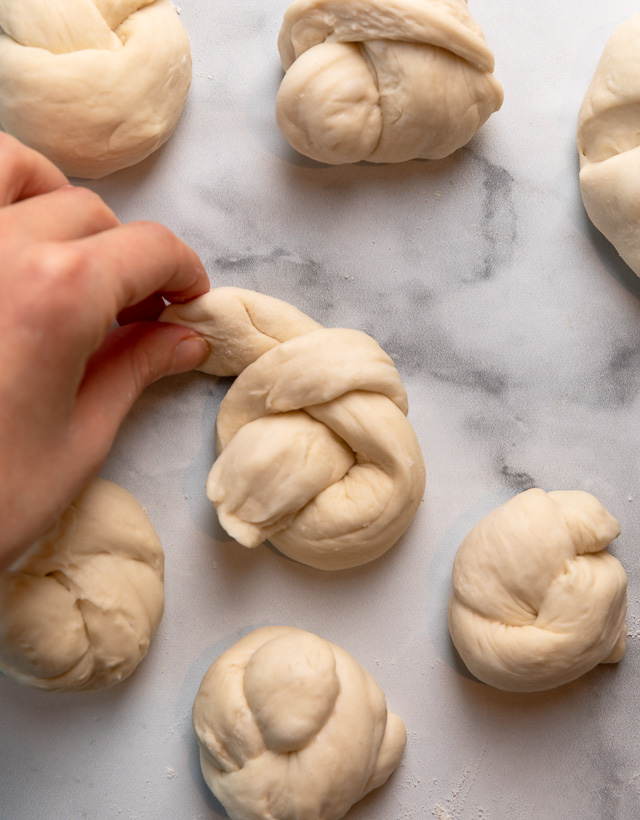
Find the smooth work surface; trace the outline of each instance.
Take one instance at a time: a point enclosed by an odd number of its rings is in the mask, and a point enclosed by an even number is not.
[[[387,785],[350,810],[348,820],[610,820],[640,816],[640,558],[638,455],[640,448],[640,282],[589,223],[580,202],[575,134],[577,112],[605,43],[614,28],[639,10],[632,0],[535,1],[469,0],[496,58],[496,74],[505,87],[505,103],[470,144],[445,161],[325,167],[295,154],[282,139],[274,120],[274,101],[281,75],[276,40],[286,2],[182,0],[181,18],[191,37],[195,73],[186,111],[172,140],[142,165],[92,184],[123,220],[152,219],[166,223],[200,252],[214,285],[239,285],[285,299],[326,325],[358,328],[372,334],[394,358],[409,393],[410,416],[426,456],[427,482],[424,503],[404,539],[382,559],[363,568],[329,574],[292,563],[267,547],[247,551],[225,536],[202,489],[213,458],[213,427],[217,408],[230,383],[195,373],[166,380],[146,391],[121,431],[102,475],[125,485],[146,507],[166,550],[166,612],[147,659],[129,681],[104,693],[53,696],[0,679],[0,817],[4,820],[193,820],[225,817],[201,778],[189,714],[201,677],[218,654],[250,629],[263,624],[288,624],[309,629],[343,646],[374,675],[407,725],[409,740],[403,763]],[[506,695],[470,679],[456,660],[447,635],[446,612],[452,556],[464,535],[489,509],[529,486],[590,490],[619,519],[623,533],[612,549],[630,575],[627,656],[617,667],[601,667],[574,683],[542,695]]]

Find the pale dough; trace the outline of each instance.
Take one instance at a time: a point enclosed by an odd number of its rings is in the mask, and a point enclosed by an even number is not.
[[[219,288],[185,305],[171,305],[159,318],[194,328],[208,339],[212,353],[200,370],[217,375],[239,375],[222,402],[216,422],[217,459],[208,478],[206,490],[226,531],[246,547],[256,547],[268,538],[280,551],[299,561],[321,569],[339,569],[359,565],[379,557],[397,541],[409,525],[421,501],[425,484],[425,466],[416,436],[407,418],[407,394],[391,359],[370,336],[355,330],[327,329],[284,302],[254,292],[233,288]]]
[[[53,161],[69,176],[97,178],[143,160],[169,138],[180,116],[191,81],[191,59],[188,37],[169,0],[0,0],[0,126]]]
[[[155,531],[142,507],[132,495],[118,485],[96,478],[33,547],[0,577],[0,672],[26,685],[49,690],[92,690],[115,684],[129,676],[145,656],[151,639],[161,620],[164,603],[163,578],[164,554]]]
[[[640,53],[638,47],[640,40],[640,13],[616,29],[606,45],[579,112],[577,138],[580,161],[580,188],[585,208],[592,222],[615,247],[620,255],[636,274],[640,275]]]
[[[194,703],[193,722],[200,747],[201,768],[207,785],[224,806],[231,820],[339,820],[364,795],[383,784],[400,763],[406,741],[405,723],[396,715],[387,711],[385,695],[373,679],[345,650],[308,632],[288,627],[265,627],[252,632],[219,657],[205,675]]]
[[[557,491],[546,493],[539,488],[523,492],[489,514],[466,536],[456,555],[453,571],[453,587],[449,607],[449,626],[453,642],[468,668],[477,678],[500,689],[526,692],[550,689],[576,679],[600,663],[615,663],[624,656],[626,637],[627,578],[620,562],[605,549],[621,532],[618,523],[592,494],[580,491]]]
[[[278,41],[280,55],[285,74],[276,101],[276,120],[285,137],[298,152],[329,165],[362,161],[399,162],[415,158],[440,159],[466,144],[503,102],[503,89],[493,75],[494,59],[481,30],[469,12],[464,0],[294,0],[285,14]]]

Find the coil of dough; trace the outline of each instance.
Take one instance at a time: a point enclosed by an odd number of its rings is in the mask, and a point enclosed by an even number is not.
[[[539,488],[523,492],[489,514],[470,531],[456,554],[453,570],[453,588],[449,605],[449,626],[452,640],[467,667],[479,679],[502,690],[528,692],[550,689],[576,679],[600,663],[616,663],[624,657],[626,637],[627,578],[620,562],[605,549],[621,533],[618,523],[592,494],[580,491],[557,491],[546,493]]]
[[[583,202],[588,215],[595,226],[614,246],[620,255],[636,274],[640,275],[640,55],[638,49],[640,34],[640,14],[637,14],[616,29],[606,45],[580,109],[578,121],[577,140],[580,162],[580,188]]]
[[[132,495],[118,485],[102,479],[95,479],[32,548],[0,577],[0,672],[26,685],[51,691],[90,690],[110,686],[128,677],[142,661],[162,617],[164,603],[163,576],[164,554],[156,533],[142,507]]]
[[[406,731],[401,718],[387,710],[384,694],[372,677],[345,650],[308,632],[288,627],[264,627],[249,634],[220,656],[204,677],[193,706],[193,722],[200,749],[201,768],[207,785],[224,806],[231,820],[339,820],[364,795],[383,784],[398,766],[406,743]]]
[[[166,141],[174,129],[184,105],[191,80],[191,57],[187,34],[169,0],[0,0],[0,126],[53,161],[70,177],[97,178],[141,161]]]
[[[286,139],[299,153],[328,164],[354,163],[363,160],[371,162],[399,162],[416,158],[441,159],[466,144],[503,102],[503,88],[493,75],[494,59],[481,30],[467,8],[466,0],[295,0],[286,11],[277,44],[285,74],[276,99],[276,120]]]
[[[422,499],[425,483],[425,464],[413,429],[406,417],[408,406],[406,393],[392,360],[370,336],[355,330],[325,328],[285,302],[251,291],[234,288],[218,288],[186,304],[167,307],[160,319],[190,326],[208,338],[212,353],[200,369],[219,376],[239,375],[220,405],[216,426],[217,458],[208,477],[206,491],[226,532],[246,547],[255,547],[268,539],[281,552],[303,563],[322,569],[341,569],[366,563],[385,553],[404,534]]]

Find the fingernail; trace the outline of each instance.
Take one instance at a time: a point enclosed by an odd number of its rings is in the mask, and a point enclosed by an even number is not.
[[[173,375],[186,372],[195,368],[202,364],[207,357],[210,351],[207,341],[202,336],[191,336],[181,341],[176,348],[174,352],[170,375]]]

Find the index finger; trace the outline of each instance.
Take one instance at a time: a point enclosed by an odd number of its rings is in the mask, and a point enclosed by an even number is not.
[[[98,291],[104,304],[110,306],[113,318],[127,308],[140,304],[156,293],[174,303],[186,302],[208,291],[210,287],[208,276],[197,254],[164,226],[151,222],[135,222],[119,226],[87,238],[76,240],[70,244],[84,250],[90,266],[92,276],[98,279]]]
[[[69,184],[68,179],[56,166],[39,153],[27,147],[8,134],[0,132],[0,207],[39,195],[51,192]]]

